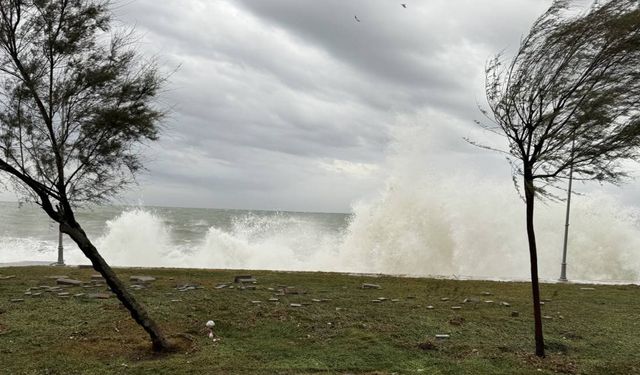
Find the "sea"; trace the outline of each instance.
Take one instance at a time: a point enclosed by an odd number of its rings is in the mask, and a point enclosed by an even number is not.
[[[514,186],[509,165],[497,153],[479,152],[466,144],[454,147],[462,152],[451,152],[452,144],[465,141],[449,136],[456,124],[442,118],[446,126],[406,127],[398,134],[374,177],[350,176],[350,181],[359,178],[375,178],[372,192],[354,200],[346,213],[328,213],[190,208],[109,205],[81,208],[76,211],[78,220],[105,259],[114,266],[317,271],[502,280],[528,280],[530,273],[524,203]],[[567,275],[569,280],[618,283],[640,283],[640,200],[633,204],[634,189],[628,190],[626,200],[599,185],[574,183],[567,250]],[[0,201],[0,264],[31,261],[47,264],[57,259],[58,228],[37,206]],[[551,199],[537,199],[535,209],[535,227],[538,250],[539,274],[543,280],[555,281],[559,279],[565,228],[565,202]],[[89,264],[70,239],[64,238],[64,259],[67,264]],[[553,194],[564,197],[561,183]]]
[[[443,186],[441,191],[432,191],[434,199],[407,201],[409,195],[392,186],[374,201],[354,207],[354,213],[317,213],[109,205],[78,209],[77,219],[106,260],[113,266],[232,269],[254,269],[339,272],[501,280],[526,280],[529,275],[528,251],[524,229],[523,204],[517,199],[505,201],[503,192],[497,191],[481,200],[460,201],[463,197],[451,198],[451,190]],[[638,283],[640,278],[640,237],[635,212],[626,212],[607,197],[577,197],[568,258],[568,276],[573,281],[616,283]],[[0,266],[20,262],[37,262],[44,264],[57,260],[58,228],[36,205],[0,202]],[[541,277],[548,281],[557,281],[560,267],[564,207],[560,205],[541,205],[536,213]],[[90,263],[69,238],[63,238],[64,259],[67,264],[86,264]],[[486,194],[492,189],[475,186]],[[502,201],[499,213],[495,208]]]

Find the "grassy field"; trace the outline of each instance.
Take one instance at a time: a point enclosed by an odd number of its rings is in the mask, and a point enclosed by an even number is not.
[[[631,374],[640,373],[640,319],[640,286],[598,286],[559,284],[542,284],[544,327],[548,357],[540,361],[533,356],[533,327],[529,283],[470,281],[344,275],[340,274],[168,269],[119,269],[118,274],[131,286],[130,275],[149,275],[157,278],[134,292],[182,349],[176,354],[152,355],[144,332],[136,326],[115,298],[103,299],[88,298],[88,293],[105,292],[105,287],[89,283],[94,270],[81,268],[24,267],[0,269],[0,374],[109,374],[134,373],[173,374],[312,374],[317,373],[366,374]],[[65,275],[88,283],[84,285],[51,292],[39,286],[56,286],[54,275]],[[254,290],[232,283],[234,276],[248,273],[257,279]],[[215,332],[221,341],[215,342],[207,337],[203,324],[210,319],[216,320]],[[379,284],[382,289],[361,289],[363,283]],[[181,291],[176,288],[185,284],[198,285],[196,289]],[[450,338],[436,339],[435,334],[449,334]],[[215,288],[224,283],[234,288]],[[287,286],[286,294],[279,292]]]

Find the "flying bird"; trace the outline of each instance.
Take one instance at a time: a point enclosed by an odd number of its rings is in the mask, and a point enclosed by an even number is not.
[[[354,17],[357,22],[361,22],[360,19],[356,16],[354,16]]]
[[[401,5],[403,8],[407,8],[407,4],[406,3],[402,3]]]

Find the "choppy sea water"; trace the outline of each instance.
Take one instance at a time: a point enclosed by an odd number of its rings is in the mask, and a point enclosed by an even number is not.
[[[78,219],[107,261],[116,266],[142,266],[356,272],[420,276],[436,276],[526,280],[529,272],[521,201],[505,202],[500,190],[493,193],[503,201],[500,216],[490,209],[491,196],[472,205],[458,200],[406,201],[407,195],[395,188],[389,190],[372,202],[355,207],[355,214],[306,213],[182,208],[109,206],[78,210]],[[637,283],[640,279],[640,239],[636,217],[605,197],[577,198],[569,259],[569,277],[574,280],[583,280]],[[37,207],[0,201],[0,263],[31,261],[55,261],[57,254],[57,227]],[[559,270],[562,235],[562,206],[540,206],[536,216],[540,253],[540,271],[542,278],[556,280]],[[88,264],[87,260],[67,237],[64,242],[66,264]],[[441,191],[430,192],[437,198],[439,194],[452,194],[444,185]]]
[[[106,259],[114,265],[125,266],[148,266],[221,268],[315,269],[309,260],[330,249],[336,249],[348,226],[350,215],[344,214],[254,211],[240,210],[150,207],[102,206],[78,210],[77,219]],[[57,225],[45,216],[39,207],[8,202],[0,202],[0,263],[31,261],[53,261],[57,259],[58,233]],[[66,237],[63,242],[65,250],[65,262],[71,264],[84,264],[88,262],[72,241]]]

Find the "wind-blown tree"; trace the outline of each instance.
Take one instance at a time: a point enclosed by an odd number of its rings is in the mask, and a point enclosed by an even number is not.
[[[488,63],[486,71],[486,95],[490,109],[483,111],[490,120],[489,124],[481,124],[484,128],[506,137],[508,144],[507,158],[511,163],[516,184],[521,180],[526,208],[526,228],[528,237],[535,330],[536,355],[545,356],[540,304],[536,240],[534,228],[534,203],[537,198],[552,196],[549,188],[558,188],[557,184],[566,178],[572,166],[575,178],[617,183],[625,176],[622,160],[634,158],[640,135],[640,11],[638,0],[611,0],[578,14],[572,8],[573,2],[569,0],[556,1],[534,24],[512,59],[506,59],[500,54]]]
[[[0,0],[0,178],[11,182],[21,194],[37,203],[79,247],[138,324],[150,335],[154,350],[161,351],[170,349],[170,343],[142,305],[136,301],[96,249],[74,215],[74,209],[81,203],[105,202],[133,181],[133,175],[142,168],[138,151],[140,142],[157,139],[162,112],[154,106],[154,99],[165,80],[153,63],[139,58],[134,51],[130,35],[112,32],[108,0]]]

